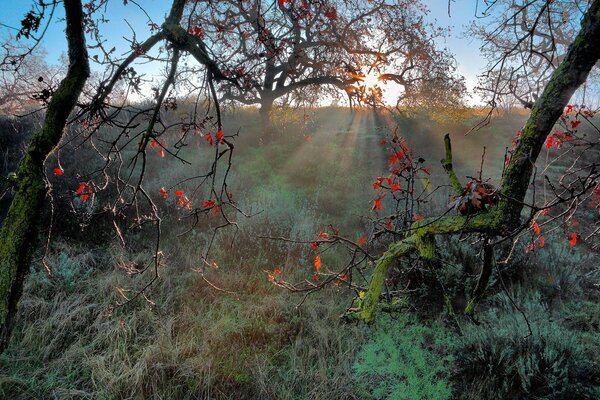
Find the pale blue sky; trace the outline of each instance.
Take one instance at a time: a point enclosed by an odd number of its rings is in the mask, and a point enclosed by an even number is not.
[[[436,21],[439,26],[450,26],[452,29],[450,37],[438,44],[446,47],[455,55],[458,62],[458,72],[466,78],[467,85],[470,91],[476,84],[478,75],[484,66],[485,60],[480,56],[479,45],[475,40],[464,37],[464,26],[468,24],[475,19],[476,0],[453,0],[450,18],[447,11],[448,0],[432,0],[424,2],[431,12],[428,18],[431,22]],[[130,1],[126,7],[121,0],[111,0],[108,4],[108,9],[106,15],[109,21],[104,27],[103,32],[107,39],[119,49],[126,51],[129,47],[123,37],[131,37],[131,31],[125,20],[138,32],[138,40],[142,40],[147,36],[143,34],[148,31],[148,18]],[[43,45],[47,52],[48,63],[58,64],[60,55],[67,49],[64,37],[64,23],[61,19],[64,14],[60,4],[44,40]],[[0,0],[0,23],[15,27],[20,26],[20,21],[35,1],[31,0]],[[166,0],[138,0],[139,4],[143,5],[151,18],[158,24],[162,22],[171,2]],[[4,37],[10,30],[2,26],[0,31]]]

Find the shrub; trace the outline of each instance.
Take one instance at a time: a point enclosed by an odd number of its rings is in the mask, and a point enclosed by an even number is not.
[[[456,343],[455,352],[458,368],[456,377],[462,384],[460,399],[500,398],[505,399],[591,399],[597,374],[593,374],[594,367],[592,356],[586,352],[576,333],[565,328],[554,321],[551,313],[541,303],[539,294],[529,295],[529,298],[519,302],[530,323],[532,334],[528,337],[528,330],[521,314],[513,309],[507,296],[502,293],[495,297],[499,306],[490,309],[482,318],[482,325],[466,325],[463,337]]]
[[[358,386],[367,394],[370,390],[372,399],[414,400],[419,399],[450,399],[452,392],[451,384],[447,381],[453,364],[453,357],[442,350],[450,341],[450,337],[439,324],[426,326],[416,322],[414,318],[403,315],[396,321],[387,316],[381,316],[378,323],[373,329],[371,341],[366,344],[359,353],[353,367]]]

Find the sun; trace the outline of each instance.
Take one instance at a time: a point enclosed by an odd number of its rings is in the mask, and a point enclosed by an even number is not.
[[[364,87],[369,90],[374,89],[379,83],[379,74],[374,71],[369,71],[371,72],[366,73],[364,77],[364,78],[361,79]]]

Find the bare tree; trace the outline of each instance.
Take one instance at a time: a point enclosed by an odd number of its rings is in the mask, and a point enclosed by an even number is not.
[[[578,31],[579,22],[590,2],[581,0],[559,1],[536,0],[530,1],[496,0],[492,1],[485,0],[481,4],[480,22],[473,23],[469,33],[482,40],[482,53],[488,60],[487,70],[481,77],[479,91],[490,106],[495,107],[507,98],[513,98],[526,108],[531,108],[549,81],[556,68],[565,60],[569,46],[573,41]],[[593,69],[587,83],[582,86],[581,91],[585,91],[586,85],[597,84]]]
[[[420,2],[399,0],[391,1],[334,0],[300,1],[247,1],[228,0],[223,2],[201,1],[188,1],[188,31],[199,37],[205,38],[225,73],[240,79],[240,85],[225,84],[220,87],[224,92],[224,98],[248,105],[260,104],[262,116],[268,116],[276,99],[294,97],[310,87],[317,87],[316,98],[321,93],[335,96],[339,93],[346,93],[351,100],[376,102],[378,92],[364,82],[366,75],[372,75],[380,81],[394,81],[402,88],[398,104],[412,103],[426,98],[446,99],[450,102],[460,98],[465,90],[462,80],[456,76],[454,61],[450,54],[437,48],[434,41],[445,32],[424,21],[426,10]],[[434,89],[438,95],[431,96]]]

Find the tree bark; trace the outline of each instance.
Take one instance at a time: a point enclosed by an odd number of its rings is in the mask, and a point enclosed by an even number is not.
[[[260,119],[263,130],[263,139],[269,139],[273,136],[274,132],[272,121],[272,114],[273,110],[274,98],[269,97],[262,95],[264,96],[261,100],[259,112]]]
[[[27,150],[19,165],[14,183],[15,193],[7,215],[0,229],[0,353],[5,349],[9,341],[17,305],[22,292],[24,277],[28,271],[34,244],[47,190],[44,171],[44,162],[48,156],[59,143],[69,115],[76,105],[77,100],[90,73],[84,34],[82,0],[64,0],[66,16],[66,35],[68,44],[69,66],[67,74],[50,100],[42,128],[35,133]]]

